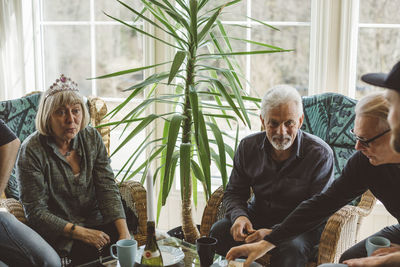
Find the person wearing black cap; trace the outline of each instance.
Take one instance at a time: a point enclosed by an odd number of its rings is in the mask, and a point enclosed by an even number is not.
[[[386,98],[389,103],[389,109],[388,120],[391,130],[391,146],[396,152],[400,153],[400,61],[397,62],[389,73],[369,73],[362,76],[361,79],[365,82],[372,85],[382,87],[391,90],[386,90]],[[373,256],[369,257],[354,259],[345,262],[351,266],[364,266],[368,267],[381,266],[400,266],[400,247],[396,247],[385,248],[375,251]]]
[[[388,120],[391,130],[391,144],[393,148],[396,151],[400,153],[400,61],[397,62],[389,73],[371,73],[363,75],[361,78],[364,82],[377,86],[389,89],[391,90],[386,90],[386,98],[388,99],[390,106]]]
[[[355,147],[358,151],[349,159],[341,175],[326,191],[303,202],[278,226],[273,229],[267,236],[256,232],[266,232],[265,229],[260,229],[245,240],[247,244],[232,248],[227,254],[226,259],[231,260],[243,256],[248,256],[243,267],[248,267],[250,263],[286,240],[317,227],[335,212],[368,189],[379,199],[393,216],[400,220],[400,202],[398,197],[400,185],[400,154],[396,153],[390,146],[391,132],[387,119],[389,111],[389,104],[383,91],[365,96],[357,103],[355,125],[352,133],[357,141]],[[350,266],[360,266],[346,260],[366,257],[365,239],[358,243],[343,253],[340,260]],[[385,228],[374,235],[385,236],[393,243],[400,244],[400,225],[396,224]],[[365,264],[361,266],[384,266],[385,265],[370,265]],[[396,263],[390,266],[400,266]]]

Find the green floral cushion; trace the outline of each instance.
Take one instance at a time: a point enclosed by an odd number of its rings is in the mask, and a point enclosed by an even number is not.
[[[35,119],[40,98],[40,93],[16,99],[5,101],[0,101],[0,119],[2,119],[13,132],[17,135],[22,143],[30,134],[36,130],[35,125]],[[15,168],[13,168],[11,176],[8,185],[5,191],[7,197],[12,197],[19,200],[19,195],[18,184],[16,180]]]
[[[353,127],[355,115],[354,109],[356,104],[356,100],[350,98],[337,93],[326,93],[318,95],[303,97],[304,115],[303,130],[318,136],[330,145],[334,153],[335,161],[335,178],[339,177],[343,168],[350,157],[355,151],[355,141],[349,132]]]

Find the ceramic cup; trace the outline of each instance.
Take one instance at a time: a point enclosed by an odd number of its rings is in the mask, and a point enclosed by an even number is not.
[[[382,248],[389,247],[391,243],[387,238],[379,236],[374,236],[370,237],[366,240],[365,245],[368,257],[369,255],[370,257],[372,253],[376,250]]]
[[[117,241],[116,244],[111,245],[110,249],[110,253],[112,257],[116,258],[119,262],[121,267],[133,267],[135,263],[136,254],[137,250],[137,241],[132,239],[124,239]],[[113,252],[113,247],[116,247],[117,253],[117,257]]]
[[[196,244],[197,252],[199,256],[200,262],[201,267],[207,267],[213,264],[214,257],[215,253],[215,247],[217,243],[217,239],[216,239],[212,237],[202,237],[196,240]]]

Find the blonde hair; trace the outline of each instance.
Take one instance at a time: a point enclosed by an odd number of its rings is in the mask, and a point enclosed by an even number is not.
[[[389,103],[385,97],[384,91],[380,92],[375,92],[367,95],[362,98],[356,105],[355,110],[356,116],[367,116],[374,117],[380,119],[380,127],[384,128],[388,128],[389,126],[387,119],[389,111]]]
[[[80,104],[82,108],[82,117],[81,126],[80,130],[84,129],[89,123],[90,119],[89,113],[85,103],[82,96],[78,92],[69,90],[62,91],[51,95],[48,95],[51,90],[52,89],[48,89],[44,94],[43,92],[39,105],[38,110],[35,121],[36,128],[40,134],[47,136],[53,135],[50,123],[50,118],[53,113],[59,108],[66,105],[71,105]]]

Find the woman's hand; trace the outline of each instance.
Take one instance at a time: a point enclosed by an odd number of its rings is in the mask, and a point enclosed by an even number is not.
[[[100,249],[110,243],[110,237],[105,233],[101,231],[93,229],[83,227],[79,226],[76,226],[76,228],[73,232],[73,236],[72,237],[95,247],[98,249]]]

